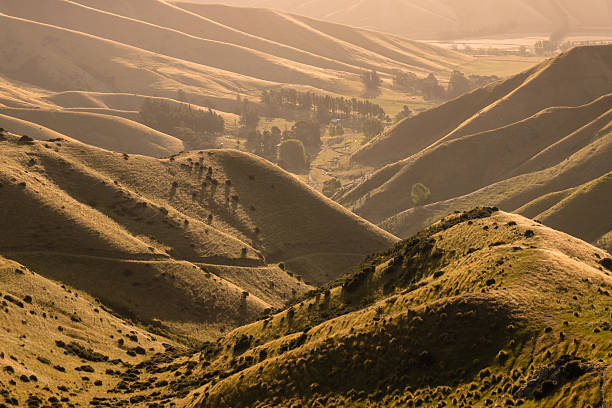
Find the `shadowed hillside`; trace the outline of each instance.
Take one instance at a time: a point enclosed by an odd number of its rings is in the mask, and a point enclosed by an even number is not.
[[[366,145],[353,156],[353,160],[384,163],[400,158],[401,160],[383,166],[362,182],[346,188],[337,195],[337,200],[365,218],[402,237],[409,236],[454,210],[466,210],[480,204],[485,204],[535,217],[571,194],[580,186],[593,181],[612,171],[609,158],[612,100],[609,93],[612,76],[612,46],[576,48],[516,77],[479,89],[438,107],[404,120]],[[606,212],[598,212],[600,229],[571,227],[576,217],[559,217],[553,227],[578,236],[592,243],[597,243],[611,230]],[[416,202],[411,193],[413,185],[424,184],[430,192],[424,201]],[[585,204],[585,214],[591,214]]]
[[[511,0],[501,3],[493,3],[482,0],[472,0],[461,2],[449,0],[426,1],[414,0],[365,0],[357,2],[349,0],[317,0],[305,2],[294,0],[223,0],[224,4],[239,6],[250,6],[271,8],[343,24],[373,29],[418,39],[448,39],[535,33],[548,34],[554,32],[585,32],[601,30],[608,30],[612,21],[612,9],[608,0],[594,0],[581,5],[571,0],[538,0],[534,1],[520,0]],[[189,0],[194,3],[219,3],[213,0]]]
[[[119,152],[144,154],[155,157],[166,157],[184,150],[184,145],[182,141],[176,138],[149,128],[139,123],[113,115],[99,113],[56,110],[0,108],[0,113],[6,119],[0,118],[0,126],[17,133],[26,134],[34,137],[34,133],[28,132],[27,128],[19,128],[10,117],[29,122],[34,129],[39,125],[75,139],[87,144]],[[57,138],[45,134],[35,138],[43,140]]]
[[[149,323],[156,318],[161,319],[174,332],[187,337],[208,339],[224,329],[249,321],[270,307],[280,307],[289,298],[310,288],[310,284],[327,282],[361,260],[365,254],[393,243],[394,237],[353,215],[265,161],[243,153],[228,151],[199,151],[162,160],[116,153],[90,147],[65,137],[48,141],[35,141],[6,134],[2,138],[3,165],[0,169],[2,205],[2,229],[14,232],[1,238],[0,251],[49,277],[68,283],[101,299],[123,313]],[[253,295],[243,297],[244,289],[253,291]],[[295,219],[296,211],[302,215],[301,222]]]
[[[509,125],[533,115],[542,110],[551,107],[584,105],[612,91],[612,46],[594,46],[592,47],[576,47],[529,70],[508,79],[471,92],[445,104],[402,121],[370,142],[352,156],[352,160],[362,163],[379,165],[391,163],[416,153],[422,149],[464,136]]]
[[[453,214],[416,235],[368,258],[367,262],[336,281],[303,296],[281,312],[232,331],[218,341],[195,351],[161,353],[143,357],[137,368],[120,368],[116,374],[119,378],[107,385],[106,376],[101,391],[111,387],[124,390],[121,399],[129,399],[132,406],[147,406],[172,402],[178,406],[218,407],[309,406],[366,406],[385,407],[424,406],[526,406],[531,407],[600,406],[610,403],[610,350],[609,300],[612,282],[607,266],[612,260],[609,254],[586,243],[522,217],[485,207],[466,212]]]

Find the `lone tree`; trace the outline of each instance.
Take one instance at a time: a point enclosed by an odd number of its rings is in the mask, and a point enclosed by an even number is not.
[[[414,206],[419,206],[424,204],[430,197],[431,193],[430,189],[422,183],[417,183],[412,186],[411,192],[411,196]]]
[[[411,109],[406,105],[404,105],[403,108],[403,110],[398,113],[395,117],[395,121],[398,122],[406,118],[411,117],[413,113]]]
[[[369,72],[365,72],[361,74],[361,79],[364,85],[365,89],[364,95],[368,96],[374,96],[380,94],[380,87],[382,84],[382,80],[376,70],[373,70]]]
[[[308,168],[308,158],[302,141],[295,139],[289,139],[282,142],[279,148],[279,165],[289,171],[300,171]]]

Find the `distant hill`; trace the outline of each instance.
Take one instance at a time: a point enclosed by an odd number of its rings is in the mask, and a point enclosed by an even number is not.
[[[181,148],[175,139],[184,139],[179,131],[167,130],[167,135],[129,123],[141,121],[138,112],[145,99],[155,99],[172,105],[188,103],[195,109],[210,109],[222,116],[229,131],[237,122],[237,97],[258,103],[263,89],[284,87],[334,96],[352,97],[362,94],[361,74],[368,70],[377,70],[385,80],[384,87],[390,87],[392,73],[398,70],[415,72],[422,76],[432,72],[443,76],[472,59],[466,55],[391,35],[312,20],[306,21],[291,15],[265,10],[246,8],[202,7],[185,3],[184,8],[159,0],[112,1],[8,0],[0,3],[0,36],[6,46],[0,49],[0,105],[4,115],[38,124],[103,148],[160,157],[193,147],[188,143]],[[98,126],[116,129],[117,140],[102,140],[94,134]],[[131,126],[139,135],[128,138],[122,132]],[[54,114],[53,127],[42,111],[61,112]],[[17,109],[41,109],[39,113],[22,111]]]
[[[494,205],[508,211],[516,211],[525,206],[528,215],[535,217],[584,184],[593,182],[612,170],[608,157],[612,116],[612,46],[575,48],[526,72],[477,90],[400,122],[357,151],[351,159],[380,168],[364,181],[348,187],[337,195],[337,199],[357,213],[399,236],[406,237],[455,210],[465,210],[480,204]],[[559,217],[553,227],[576,235],[592,243],[599,242],[612,228],[607,215],[599,217],[600,226],[605,230],[598,233],[572,227],[581,217]],[[410,189],[417,183],[425,184],[432,191],[424,205],[414,205]]]
[[[18,118],[51,129],[87,144],[119,152],[144,154],[155,157],[167,157],[185,150],[183,142],[175,137],[156,131],[134,121],[119,117],[116,113],[112,115],[97,113],[60,110],[26,109],[0,108],[0,112],[6,119],[0,118],[0,126],[15,132],[19,131],[10,118]],[[20,133],[32,136],[35,134],[22,128]],[[49,137],[45,136],[35,137],[39,139],[49,139],[58,137]],[[35,124],[30,127],[35,128]]]
[[[225,330],[253,320],[266,309],[280,307],[291,297],[333,279],[361,260],[367,254],[395,242],[396,238],[361,219],[306,186],[295,178],[260,158],[235,151],[200,151],[161,160],[143,156],[116,153],[88,146],[65,136],[46,141],[32,141],[5,133],[0,141],[3,159],[0,169],[0,193],[3,203],[0,213],[0,228],[11,233],[0,237],[0,253],[29,267],[48,278],[63,282],[91,294],[123,314],[149,324],[155,319],[162,321],[169,333],[179,337],[210,340]]]
[[[227,5],[271,8],[283,11],[353,26],[362,27],[418,39],[444,39],[463,38],[473,36],[488,36],[531,33],[547,34],[552,33],[582,32],[590,30],[610,30],[612,23],[612,4],[607,0],[593,0],[581,3],[570,0],[512,0],[501,3],[482,0],[457,1],[449,0],[424,1],[420,0],[368,0],[356,2],[348,0],[334,0],[328,1],[318,0],[305,2],[293,0],[188,0],[194,3],[222,3]]]

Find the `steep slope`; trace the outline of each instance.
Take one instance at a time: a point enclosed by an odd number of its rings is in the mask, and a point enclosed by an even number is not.
[[[227,328],[252,320],[266,309],[282,306],[287,299],[310,288],[310,283],[320,284],[331,280],[362,259],[365,254],[388,245],[396,239],[311,190],[296,179],[261,159],[238,152],[222,151],[195,152],[163,160],[115,153],[87,146],[68,138],[44,142],[31,141],[7,134],[1,137],[3,160],[0,170],[0,193],[3,197],[0,226],[11,233],[1,236],[0,251],[50,277],[68,283],[97,297],[121,312],[148,323],[159,318],[172,333],[198,339],[210,339]],[[296,222],[296,210],[303,216]]]
[[[352,160],[361,163],[380,166],[405,158],[431,145],[439,144],[459,137],[508,125],[524,119],[548,107],[584,105],[612,91],[612,45],[602,46],[576,47],[523,73],[464,95],[433,109],[404,120],[375,138],[352,156]]]
[[[596,242],[612,231],[612,220],[608,219],[605,215],[612,206],[612,172],[582,186],[560,201],[535,217],[544,224],[563,231],[575,236],[579,236],[590,242]],[[608,251],[612,251],[611,247],[605,247]]]
[[[471,208],[478,203],[498,206],[508,211],[515,211],[534,217],[559,203],[577,191],[604,176],[612,170],[609,158],[612,153],[612,129],[609,122],[605,125],[599,124],[596,129],[588,127],[591,131],[586,139],[580,131],[575,132],[585,144],[572,146],[572,148],[581,148],[568,156],[560,156],[558,164],[541,170],[509,178],[482,188],[468,194],[416,208],[412,208],[390,217],[381,223],[387,230],[392,231],[399,236],[409,236],[417,231],[421,225],[434,222],[455,209]],[[598,228],[609,225],[609,211],[593,212],[586,212],[597,220]],[[593,243],[604,242],[597,239],[592,239],[588,231],[582,230],[585,234],[583,237]],[[563,219],[568,228],[574,222],[572,217]],[[566,230],[564,226],[557,224],[558,229]],[[609,196],[608,190],[601,197]]]
[[[580,186],[590,183],[612,171],[612,167],[608,158],[612,128],[612,98],[610,92],[612,73],[612,46],[596,46],[575,48],[532,69],[507,80],[492,84],[401,122],[365,146],[353,156],[353,161],[369,164],[384,164],[367,178],[345,188],[336,195],[335,199],[363,217],[402,237],[407,237],[455,210],[465,210],[484,204],[534,217],[573,194]],[[560,221],[553,226],[559,230],[576,233],[581,238],[591,243],[599,243],[610,230],[608,216],[605,212],[600,218],[600,227],[606,230],[591,235],[571,226],[574,221],[566,218],[566,227]],[[421,202],[414,201],[410,191],[420,182],[431,191]]]
[[[362,197],[367,194],[367,199],[354,207],[356,212],[368,219],[378,222],[413,205],[409,192],[412,185],[421,182],[432,191],[429,202],[436,202],[463,195],[499,181],[522,174],[534,172],[527,163],[531,161],[549,167],[562,161],[574,152],[569,149],[561,150],[557,145],[565,143],[570,139],[574,140],[573,150],[583,146],[594,134],[597,126],[601,127],[607,125],[612,117],[612,95],[606,95],[588,104],[576,107],[548,108],[524,120],[500,128],[443,141],[412,155],[408,158],[383,169],[369,181],[349,192],[342,199],[342,203],[350,203],[354,197]],[[579,132],[585,136],[581,142],[575,132]],[[452,173],[453,183],[448,182],[448,175]],[[548,160],[542,158],[546,153]]]
[[[108,114],[55,110],[0,108],[0,114],[42,126],[90,145],[118,152],[141,154],[156,157],[166,157],[177,153],[185,149],[183,142],[175,137],[154,130],[134,121],[118,117],[116,113],[112,116]],[[0,118],[0,125],[13,132],[17,131],[9,121],[5,122]],[[59,137],[37,137],[21,131],[19,132],[38,139],[47,139]]]
[[[420,0],[387,0],[383,1],[365,0],[356,3],[349,0],[315,0],[306,2],[293,0],[224,0],[224,4],[273,8],[284,11],[353,26],[364,27],[418,39],[450,39],[470,37],[520,35],[527,33],[549,34],[554,31],[575,32],[579,33],[609,29],[612,18],[612,8],[608,0],[595,0],[582,5],[569,0],[552,1],[548,0],[512,0],[501,3],[493,3],[482,0],[472,0],[460,2],[451,0],[424,1]],[[189,0],[195,3],[218,3],[213,0]]]
[[[284,43],[296,48],[301,49],[336,60],[359,66],[372,67],[387,73],[392,61],[408,65],[413,71],[424,72],[442,70],[450,68],[465,57],[440,48],[398,37],[307,18],[301,16],[284,14],[274,10],[231,7],[217,4],[211,5],[196,5],[192,3],[174,3],[181,8],[256,36]]]
[[[306,85],[335,92],[356,93],[359,86],[359,73],[366,69],[375,69],[388,73],[398,69],[410,69],[418,72],[447,71],[470,59],[460,54],[430,46],[373,33],[377,40],[362,41],[366,36],[356,29],[337,26],[341,38],[334,37],[290,16],[251,9],[231,9],[237,19],[215,21],[205,9],[202,15],[158,0],[139,0],[130,4],[120,1],[37,1],[36,7],[16,0],[9,0],[0,5],[0,14],[90,35],[185,62],[197,64],[208,71],[211,80],[216,80],[217,87],[233,93],[244,90],[261,89],[266,85],[255,86],[255,79],[298,85]],[[230,81],[241,82],[240,75],[250,79],[251,84],[243,83],[243,89],[230,90]],[[195,74],[184,71],[180,80],[186,88],[200,86],[185,76]],[[276,27],[271,31],[261,31],[256,20],[266,27]],[[79,88],[85,90],[104,91],[108,89]],[[30,28],[30,37],[34,36],[37,28]],[[115,87],[123,91],[130,88]]]
[[[177,31],[89,8],[80,6],[72,2],[56,1],[37,1],[37,7],[17,1],[13,2],[9,1],[0,10],[8,15],[93,35],[161,55],[259,79],[300,84],[316,85],[316,80],[325,81],[325,77],[342,68],[342,64],[330,60],[322,61],[314,55],[305,57],[293,56],[292,60],[268,54],[252,49],[224,42],[220,39],[197,38]],[[300,54],[300,50],[295,50],[293,54]],[[353,72],[358,72],[358,68],[352,68]],[[146,3],[156,2],[152,0]]]
[[[0,395],[4,406],[64,406],[70,404],[88,404],[98,398],[106,398],[101,391],[113,388],[125,370],[156,354],[170,352],[180,354],[185,349],[172,341],[149,332],[115,316],[103,305],[85,293],[60,283],[51,281],[15,262],[0,257],[0,324],[2,328],[0,335]],[[125,405],[130,399],[119,395],[108,398],[118,405],[122,399]]]
[[[489,208],[452,215],[415,236],[369,258],[368,262],[338,281],[307,295],[280,313],[238,329],[196,353],[159,364],[158,359],[149,361],[163,370],[138,373],[128,384],[146,383],[155,374],[156,380],[182,377],[169,386],[177,405],[199,407],[304,406],[511,406],[546,407],[599,406],[610,402],[611,339],[609,302],[612,278],[603,265],[612,261],[609,254],[579,240],[526,219]],[[164,397],[131,388],[128,395],[143,399],[142,405],[162,403]],[[174,375],[169,371],[191,367]]]
[[[236,92],[241,89],[255,89],[270,86],[269,82],[165,56],[97,37],[61,28],[0,14],[0,35],[7,46],[0,51],[3,62],[0,72],[10,80],[23,82],[56,92],[79,90],[103,92],[121,92],[174,98],[180,88],[188,95],[193,103],[205,105],[214,102],[220,107],[234,100]],[[54,67],[52,71],[46,68],[50,66]]]

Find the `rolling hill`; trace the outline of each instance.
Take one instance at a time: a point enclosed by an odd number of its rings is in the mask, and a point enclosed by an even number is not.
[[[455,210],[466,210],[480,204],[492,205],[513,212],[524,206],[527,214],[534,217],[580,186],[593,182],[611,171],[609,156],[612,107],[612,46],[575,48],[524,73],[477,90],[430,110],[404,120],[374,139],[353,155],[353,162],[381,167],[367,179],[340,192],[336,199],[363,217],[402,237],[407,237]],[[573,217],[561,217],[554,227],[595,243],[610,231],[609,221],[605,214],[598,221],[606,231],[591,236],[585,229],[579,231],[571,226]],[[412,186],[418,183],[426,185],[432,191],[426,202],[415,205],[410,194]]]
[[[89,296],[48,281],[16,263],[2,260],[2,292],[9,294],[1,319],[20,330],[1,334],[8,340],[4,363],[13,369],[0,372],[1,381],[14,383],[2,392],[6,400],[69,398],[72,403],[117,406],[251,407],[256,406],[357,406],[390,407],[421,406],[517,406],[536,407],[605,406],[611,402],[610,359],[612,355],[609,299],[612,286],[610,254],[579,240],[522,217],[488,208],[453,214],[407,240],[369,257],[366,263],[336,281],[304,295],[282,311],[228,333],[217,341],[189,350],[109,316]],[[17,280],[27,282],[32,298],[13,288]],[[27,330],[36,324],[43,333],[52,333],[49,338],[35,337]],[[62,352],[62,371],[53,368]],[[26,354],[17,343],[30,345]]]
[[[0,120],[0,125],[7,129],[34,137],[27,127],[19,129],[14,120],[20,119],[31,124],[30,127],[34,129],[38,126],[50,129],[90,145],[128,154],[141,154],[156,157],[167,157],[185,150],[183,142],[175,137],[151,129],[137,122],[120,117],[117,113],[112,115],[99,113],[60,110],[0,108],[0,112],[3,116]],[[44,140],[57,138],[45,134],[35,138]]]
[[[158,318],[172,335],[199,340],[211,339],[225,330],[251,320],[267,309],[281,307],[289,298],[335,278],[371,252],[389,246],[396,238],[361,219],[307,187],[291,175],[255,156],[233,151],[196,151],[161,160],[143,156],[116,153],[88,146],[66,137],[39,142],[5,133],[2,137],[1,194],[3,198],[0,221],[2,230],[12,232],[0,238],[0,253],[31,268],[44,276],[70,285],[96,297],[123,314],[149,324]],[[296,222],[296,213],[302,214],[301,222]]]
[[[363,90],[360,75],[367,70],[377,70],[385,78],[384,87],[390,87],[391,74],[398,70],[415,72],[422,76],[432,72],[445,77],[455,68],[472,60],[463,54],[385,34],[311,20],[303,21],[294,16],[271,11],[247,8],[193,9],[193,5],[178,6],[161,0],[113,1],[81,0],[77,1],[37,0],[30,2],[8,0],[0,3],[0,37],[6,46],[0,49],[0,107],[3,115],[31,122],[93,145],[130,154],[134,153],[163,157],[191,147],[175,139],[185,140],[179,131],[167,130],[165,135],[131,122],[142,122],[138,112],[145,99],[155,99],[172,105],[188,103],[195,109],[211,109],[225,120],[226,130],[231,131],[238,120],[236,98],[240,97],[258,103],[262,89],[284,87],[334,96],[359,96]],[[116,140],[101,140],[98,128],[103,128],[106,135],[115,134]],[[131,127],[135,136],[124,136]],[[16,131],[24,125],[13,121]]]
[[[270,8],[338,23],[392,33],[416,39],[449,39],[484,36],[494,36],[531,33],[548,34],[554,32],[579,32],[605,30],[609,31],[612,20],[612,4],[606,0],[594,0],[580,5],[570,0],[539,0],[535,1],[515,0],[499,3],[493,3],[481,0],[460,1],[446,0],[425,1],[421,0],[389,0],[381,1],[367,0],[356,2],[348,0],[337,0],[327,1],[317,0],[305,2],[293,0],[223,0],[223,4],[232,5]],[[220,3],[213,0],[189,0],[194,3]]]

